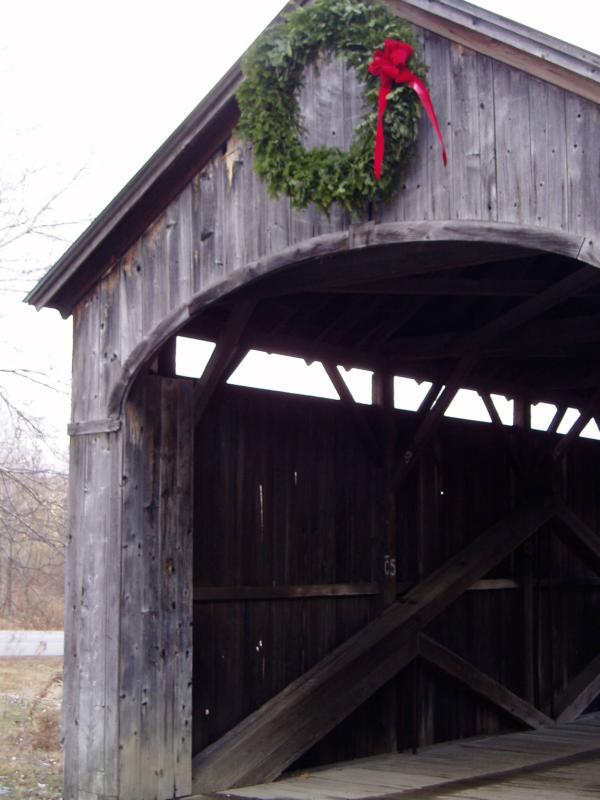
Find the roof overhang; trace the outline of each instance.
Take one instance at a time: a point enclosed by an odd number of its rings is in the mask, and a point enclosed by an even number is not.
[[[224,143],[236,125],[239,113],[234,94],[243,79],[239,60],[46,274],[26,297],[26,301],[38,308],[49,307],[58,309],[65,318],[71,314],[75,306],[96,282],[139,237],[147,227]],[[408,21],[594,102],[600,103],[600,57],[460,0],[387,0],[388,4]],[[302,0],[289,5],[282,13],[291,7],[310,4],[311,0]]]

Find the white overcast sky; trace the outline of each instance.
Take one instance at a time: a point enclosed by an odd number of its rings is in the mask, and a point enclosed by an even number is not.
[[[0,27],[0,146],[1,158],[0,187],[16,183],[22,174],[28,173],[22,196],[14,197],[33,213],[58,189],[68,187],[54,203],[53,219],[77,223],[59,232],[69,241],[100,211],[209,90],[284,5],[280,0],[170,0],[169,4],[152,0],[103,0],[3,0]],[[52,380],[68,380],[70,351],[70,322],[62,322],[54,310],[38,313],[19,302],[26,282],[0,285],[0,369],[15,366],[52,371]],[[504,0],[479,3],[484,7],[592,51],[600,52],[600,3],[596,0],[571,0],[566,4],[536,0]],[[22,380],[10,388],[30,404],[31,410],[63,430],[67,416],[65,394],[53,394],[23,386]],[[45,268],[67,248],[63,243],[39,238],[11,251],[11,267]]]

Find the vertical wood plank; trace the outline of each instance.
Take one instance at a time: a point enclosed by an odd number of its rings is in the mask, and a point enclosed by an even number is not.
[[[598,211],[600,204],[600,141],[598,135],[600,123],[600,107],[574,95],[566,94],[566,127],[568,183],[569,231],[591,235],[598,234],[600,226]]]
[[[79,713],[79,698],[80,694],[78,633],[80,625],[81,563],[82,538],[80,532],[83,528],[82,521],[82,493],[80,483],[85,456],[86,439],[82,437],[72,437],[70,443],[69,516],[69,528],[65,558],[65,631],[63,677],[62,732],[64,743],[63,793],[65,800],[75,800],[78,795],[79,780],[78,775],[79,763],[77,741],[77,724]]]
[[[498,219],[502,221],[527,224],[531,223],[530,214],[530,190],[532,179],[529,108],[529,77],[500,63],[494,62],[494,85],[498,182]]]
[[[124,655],[121,665],[121,753],[122,795],[143,800],[156,797],[162,800],[191,793],[191,721],[192,655],[191,637],[192,599],[191,588],[193,563],[191,523],[192,465],[193,440],[192,385],[186,382],[145,375],[140,377],[127,407],[127,437],[124,472],[126,478],[123,507],[124,543],[121,647]]]
[[[498,217],[497,196],[497,181],[495,123],[495,107],[493,78],[494,62],[481,54],[477,54],[478,106],[481,197],[481,219],[485,220],[496,221]]]
[[[120,262],[120,274],[118,307],[119,315],[119,327],[121,335],[120,350],[122,363],[142,339],[143,335],[142,310],[142,284],[143,278],[141,262],[141,245],[138,241],[125,255]]]
[[[480,139],[479,130],[479,90],[477,66],[477,56],[475,52],[453,42],[451,48],[451,64],[453,81],[452,104],[452,203],[453,217],[457,219],[478,219],[482,216]]]
[[[118,605],[113,604],[118,593],[119,581],[112,560],[119,549],[118,501],[119,497],[118,474],[119,434],[101,434],[83,437],[71,446],[72,466],[70,481],[70,535],[67,572],[67,622],[70,627],[67,635],[65,691],[65,796],[78,797],[83,792],[99,796],[116,795],[118,786],[116,769],[117,747],[114,715],[118,706],[117,685],[114,674],[107,673],[114,666],[118,652]]]
[[[529,84],[531,127],[532,180],[531,187],[531,218],[537,224],[552,228],[563,229],[567,226],[567,174],[566,141],[565,92],[543,82],[530,78]]]

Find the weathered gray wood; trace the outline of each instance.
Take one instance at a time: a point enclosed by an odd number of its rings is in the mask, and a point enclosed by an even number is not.
[[[531,142],[532,157],[531,204],[532,211],[531,218],[536,222],[544,220],[546,225],[559,229],[568,229],[567,167],[567,143],[565,137],[565,92],[542,81],[529,80],[529,100],[532,131]]]
[[[565,116],[567,161],[568,229],[578,232],[588,232],[588,239],[597,242],[597,234],[591,236],[590,231],[597,231],[598,219],[596,210],[600,201],[600,188],[598,178],[598,160],[600,156],[600,144],[597,133],[600,122],[600,109],[598,102],[592,103],[568,94],[565,100]]]
[[[192,184],[193,202],[192,238],[194,273],[194,288],[195,292],[201,291],[215,280],[216,270],[216,261],[220,259],[221,245],[221,232],[217,224],[217,213],[218,203],[217,199],[216,176],[217,165],[213,162],[207,166],[203,172],[195,177]]]
[[[191,693],[192,659],[191,625],[192,615],[192,536],[191,513],[188,500],[192,491],[193,416],[193,386],[189,383],[148,376],[140,379],[127,408],[124,474],[121,652],[131,654],[120,662],[120,752],[121,796],[144,799],[155,797],[165,800],[190,794],[191,789]]]
[[[452,196],[453,217],[460,219],[484,219],[487,215],[482,214],[479,113],[473,113],[478,108],[479,98],[478,72],[477,68],[478,58],[475,52],[453,43],[451,47],[451,74],[453,79],[452,112],[452,133],[451,166],[453,175],[452,186]]]
[[[165,213],[165,237],[164,260],[162,267],[165,277],[169,312],[180,306],[193,293],[192,267],[192,230],[193,208],[192,185],[188,184],[178,197],[170,204]]]
[[[142,285],[143,279],[141,263],[141,242],[137,242],[121,260],[119,266],[121,271],[120,294],[118,302],[119,320],[119,326],[121,337],[119,366],[122,368],[126,358],[143,338],[142,311]]]
[[[77,742],[77,728],[72,721],[77,719],[81,687],[79,679],[79,658],[78,637],[80,622],[79,606],[81,593],[81,550],[84,544],[79,533],[83,526],[80,483],[72,477],[69,482],[69,528],[67,536],[65,553],[65,629],[63,675],[63,695],[61,725],[65,757],[63,773],[63,793],[66,800],[74,800],[78,797],[79,774],[79,762]],[[81,476],[85,457],[86,440],[74,437],[70,441],[70,467],[72,475]]]
[[[553,720],[527,702],[450,650],[424,634],[419,634],[419,655],[452,677],[460,681],[489,701],[530,727],[537,728],[553,724]]]
[[[218,340],[209,360],[194,392],[195,402],[195,418],[198,422],[217,388],[229,373],[239,348],[239,343],[245,328],[254,310],[257,302],[253,299],[246,299],[239,302],[231,312],[222,335]]]
[[[68,427],[68,432],[69,436],[82,436],[92,434],[115,432],[119,430],[121,426],[121,420],[117,418],[111,418],[100,420],[91,420],[84,422],[74,423],[70,423]]]
[[[64,796],[75,798],[86,792],[94,796],[116,796],[118,792],[118,751],[117,736],[118,686],[115,666],[118,655],[118,609],[120,533],[118,514],[119,441],[115,433],[73,437],[71,449],[72,469],[70,484],[70,531],[67,555],[66,590],[66,618],[69,625],[65,648],[65,704],[63,714],[65,742]]]
[[[414,636],[438,614],[553,516],[555,507],[552,501],[540,498],[513,512],[431,574],[376,620],[331,653],[323,660],[194,759],[193,792],[212,791],[271,780],[350,713],[362,702],[407,664],[416,655]]]
[[[476,21],[472,6],[460,1],[450,3],[443,0],[387,0],[401,17],[443,36],[450,36],[454,41],[490,56],[514,68],[523,70],[546,80],[550,79],[560,86],[590,99],[597,99],[597,57],[580,49],[534,31],[519,24],[491,14],[478,7]],[[593,63],[586,63],[590,58]],[[552,65],[549,71],[549,61]]]
[[[516,223],[531,223],[530,208],[530,191],[532,171],[531,158],[531,142],[532,134],[529,121],[529,79],[525,74],[514,71],[505,66],[496,64],[494,70],[495,115],[496,127],[496,149],[498,184],[498,219]]]

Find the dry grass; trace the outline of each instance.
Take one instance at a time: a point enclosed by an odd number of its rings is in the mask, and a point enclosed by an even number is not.
[[[20,800],[24,798],[36,798],[40,800],[58,800],[61,796],[62,755],[60,751],[60,704],[62,692],[62,660],[58,658],[0,658],[0,796]]]

